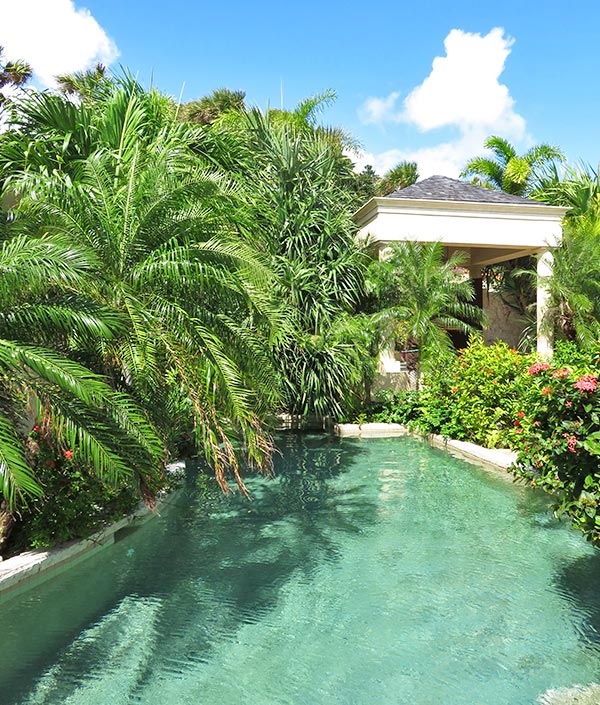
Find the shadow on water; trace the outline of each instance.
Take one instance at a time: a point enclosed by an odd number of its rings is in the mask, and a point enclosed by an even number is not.
[[[106,642],[115,622],[133,623],[140,605],[149,625],[143,631],[149,643],[169,642],[168,650],[151,647],[135,677],[137,689],[153,676],[156,670],[183,672],[208,659],[215,645],[233,637],[242,624],[257,622],[276,607],[278,596],[290,579],[308,581],[321,564],[334,562],[339,556],[339,532],[357,534],[377,521],[376,506],[367,497],[355,498],[337,495],[336,482],[364,453],[359,444],[326,437],[291,434],[277,438],[282,454],[275,457],[275,479],[251,478],[248,483],[254,500],[250,503],[236,495],[223,496],[212,478],[200,472],[176,499],[176,507],[159,521],[152,521],[89,560],[31,591],[30,595],[12,605],[8,628],[0,639],[3,654],[10,643],[20,643],[28,655],[21,661],[8,659],[0,669],[0,688],[12,695],[6,705],[23,702],[27,680],[23,672],[43,674],[60,655],[61,668],[72,675],[58,678],[57,682],[80,682],[96,664],[106,662]],[[65,691],[58,692],[39,702],[59,702]],[[23,630],[28,630],[32,637],[22,644]],[[73,683],[66,692],[73,692]]]
[[[579,557],[565,565],[557,573],[554,580],[557,590],[573,607],[579,619],[578,630],[581,640],[596,651],[600,650],[600,603],[598,599],[598,587],[600,583],[600,549],[595,549],[593,553]],[[600,678],[600,665],[599,663],[597,677]]]

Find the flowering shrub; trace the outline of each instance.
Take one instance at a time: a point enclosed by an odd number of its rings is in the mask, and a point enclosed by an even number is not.
[[[503,342],[499,342],[487,347],[481,338],[477,337],[472,339],[468,347],[459,354],[453,373],[451,392],[451,425],[456,431],[454,437],[460,440],[468,440],[490,448],[506,445],[506,435],[509,429],[513,428],[516,415],[520,408],[520,400],[525,379],[525,371],[529,368],[532,361],[529,356],[523,356]]]
[[[75,538],[87,537],[104,524],[131,512],[140,502],[139,490],[135,487],[112,487],[90,473],[85,465],[78,460],[76,450],[62,445],[60,439],[35,425],[28,439],[28,453],[36,472],[36,478],[43,491],[43,496],[32,498],[20,512],[17,524],[11,534],[8,549],[11,553],[31,547],[38,548],[49,546]]]
[[[480,337],[474,337],[467,348],[461,351],[454,364],[449,368],[441,369],[427,378],[424,388],[419,392],[385,396],[382,410],[372,419],[383,421],[396,421],[407,424],[423,434],[435,433],[461,440],[467,440],[491,447],[505,445],[507,430],[512,428],[525,380],[526,373],[533,361],[530,357],[521,355],[504,343],[500,342],[486,347]]]
[[[520,452],[513,470],[517,476],[543,489],[555,498],[554,509],[558,516],[566,516],[593,542],[600,543],[600,391],[597,387],[598,372],[561,366],[553,368],[549,364],[533,373],[522,400],[524,414],[515,416],[517,426],[510,443]]]

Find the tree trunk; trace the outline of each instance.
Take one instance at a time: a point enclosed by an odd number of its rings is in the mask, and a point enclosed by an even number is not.
[[[1,554],[6,544],[16,520],[14,513],[10,510],[6,501],[2,501],[0,504],[0,554]]]

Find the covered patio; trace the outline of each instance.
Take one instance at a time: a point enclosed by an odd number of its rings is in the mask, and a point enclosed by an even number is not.
[[[372,198],[353,215],[359,229],[358,237],[370,237],[377,244],[380,253],[395,241],[442,242],[449,252],[459,250],[467,252],[469,270],[477,291],[481,292],[481,268],[528,255],[536,255],[538,276],[548,276],[551,266],[551,255],[548,248],[558,244],[562,234],[561,221],[568,209],[549,205],[528,199],[481,187],[443,176],[433,176],[404,189],[398,190],[387,196]],[[552,338],[544,322],[547,316],[547,291],[538,284],[537,293],[537,351],[542,355],[549,356],[552,352]],[[400,372],[400,364],[391,351],[381,358],[381,372]]]

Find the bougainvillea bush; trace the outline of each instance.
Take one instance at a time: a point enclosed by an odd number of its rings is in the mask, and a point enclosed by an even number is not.
[[[600,372],[593,363],[585,367],[569,366],[559,359],[552,363],[538,362],[527,368],[528,383],[513,422],[511,445],[518,450],[518,458],[513,470],[517,476],[543,489],[555,498],[554,507],[557,516],[567,516],[593,543],[600,543]]]

